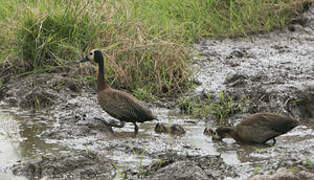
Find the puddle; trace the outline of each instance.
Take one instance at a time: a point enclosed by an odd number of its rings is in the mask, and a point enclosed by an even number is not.
[[[1,146],[0,155],[0,179],[27,179],[24,177],[14,176],[10,169],[14,164],[17,164],[24,160],[33,159],[37,158],[38,156],[45,155],[65,153],[69,153],[64,146],[62,147],[56,144],[47,144],[44,140],[40,139],[39,134],[43,131],[47,129],[47,118],[39,114],[26,112],[18,112],[18,110],[14,108],[0,107],[0,148]]]
[[[21,159],[21,155],[19,149],[19,143],[21,139],[19,135],[19,126],[17,121],[8,114],[0,111],[0,145],[1,149],[0,154],[0,175],[1,179],[26,179],[22,177],[17,177],[12,174],[8,169],[9,168],[19,160]]]

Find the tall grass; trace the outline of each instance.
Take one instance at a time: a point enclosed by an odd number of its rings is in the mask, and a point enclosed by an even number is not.
[[[83,1],[79,0],[33,0],[29,1],[15,0],[8,1],[0,0],[0,41],[0,47],[2,51],[0,55],[0,62],[6,59],[24,71],[36,71],[50,67],[71,65],[82,55],[92,48],[101,48],[105,56],[106,79],[115,87],[125,88],[131,90],[142,89],[149,94],[157,95],[178,93],[189,87],[189,80],[191,73],[189,69],[190,49],[192,43],[201,38],[232,37],[260,31],[269,31],[273,29],[282,27],[295,12],[302,0],[268,0],[264,1],[248,0],[114,0]]]
[[[44,0],[44,4],[33,3],[23,11],[23,18],[20,27],[16,29],[17,44],[16,51],[22,59],[25,66],[31,70],[38,67],[43,67],[47,65],[62,65],[66,63],[71,59],[75,58],[80,51],[80,49],[85,49],[95,38],[98,30],[96,24],[90,22],[92,19],[84,9],[87,6],[77,1],[72,2],[54,1],[55,4],[46,2]],[[65,4],[61,6],[58,4]]]

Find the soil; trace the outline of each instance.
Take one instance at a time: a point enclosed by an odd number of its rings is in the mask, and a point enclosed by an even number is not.
[[[82,82],[76,78],[81,68],[77,66],[62,72],[45,73],[16,78],[0,77],[3,85],[0,89],[0,119],[1,127],[0,131],[1,143],[0,161],[2,161],[0,176],[7,179],[17,178],[38,179],[42,178],[53,179],[161,179],[272,179],[279,179],[287,175],[286,179],[313,179],[314,143],[314,5],[309,5],[308,10],[301,14],[286,28],[269,33],[253,35],[245,38],[218,40],[203,40],[194,45],[197,56],[193,58],[193,68],[200,85],[186,94],[186,97],[202,96],[206,94],[218,99],[220,90],[228,93],[236,103],[240,103],[243,98],[248,99],[245,109],[230,116],[230,124],[236,124],[241,118],[256,112],[271,112],[285,114],[298,119],[302,124],[286,134],[278,137],[276,146],[246,146],[237,144],[231,139],[227,139],[222,142],[213,142],[211,138],[203,135],[204,127],[215,127],[214,118],[204,121],[180,114],[177,108],[170,109],[154,105],[149,106],[158,117],[158,121],[145,122],[139,126],[139,133],[135,138],[133,125],[127,122],[124,128],[111,128],[106,122],[117,121],[104,112],[97,103],[96,94],[94,88],[86,88]],[[177,124],[185,130],[185,134],[155,133],[154,128],[157,123],[171,124]]]

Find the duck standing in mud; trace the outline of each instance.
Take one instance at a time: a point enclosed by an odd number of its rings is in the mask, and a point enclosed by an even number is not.
[[[141,122],[150,121],[157,118],[153,114],[151,110],[145,107],[144,103],[140,101],[130,94],[126,92],[111,88],[104,80],[104,59],[101,50],[93,50],[81,60],[80,59],[80,63],[87,62],[97,63],[99,71],[98,70],[97,87],[98,102],[102,109],[116,119],[120,120],[121,124],[122,125],[114,127],[123,127],[125,122],[131,122],[135,125],[134,130],[135,136],[138,132],[138,127],[136,122]]]
[[[212,136],[213,140],[222,140],[223,138],[230,137],[240,143],[245,144],[265,144],[267,141],[272,139],[274,145],[276,142],[275,137],[279,136],[288,132],[300,124],[298,121],[292,118],[285,116],[275,114],[271,113],[256,113],[242,120],[239,124],[234,127],[220,127],[215,130],[207,129],[204,130],[204,134]]]

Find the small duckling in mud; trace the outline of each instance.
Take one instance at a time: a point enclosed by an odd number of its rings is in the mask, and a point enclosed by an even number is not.
[[[155,130],[156,133],[166,133],[174,135],[180,135],[185,134],[185,131],[183,127],[177,124],[173,124],[169,127],[168,127],[164,124],[160,123],[157,123],[154,130]]]
[[[214,129],[208,128],[206,127],[203,132],[204,135],[212,137],[213,140],[215,141],[220,140],[220,136],[218,135]]]
[[[279,136],[288,132],[300,124],[298,121],[294,119],[289,117],[271,113],[256,113],[244,119],[235,127],[220,127],[215,130],[210,129],[206,128],[203,133],[203,134],[207,135],[212,136],[213,140],[222,140],[223,138],[230,137],[237,141],[238,143],[247,144],[265,144],[267,141],[272,139],[274,145],[276,142],[275,137]]]

